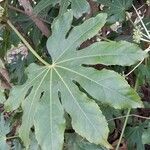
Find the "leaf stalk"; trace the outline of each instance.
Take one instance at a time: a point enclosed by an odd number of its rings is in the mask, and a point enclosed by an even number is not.
[[[45,65],[50,67],[51,65],[48,63],[37,54],[37,53],[26,40],[15,27],[11,22],[10,20],[7,20],[7,23],[11,28],[18,36],[22,41],[25,45],[32,53],[39,61]]]

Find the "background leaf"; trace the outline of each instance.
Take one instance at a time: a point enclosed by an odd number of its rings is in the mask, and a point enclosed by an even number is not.
[[[125,18],[125,14],[126,10],[128,10],[132,5],[132,0],[98,0],[96,1],[108,7],[109,8],[105,11],[107,12],[109,16],[113,17],[115,20],[116,21],[123,21]]]
[[[71,4],[72,2],[71,7],[73,11],[74,16],[77,18],[81,17],[83,13],[86,13],[90,11],[90,6],[88,2],[86,1],[88,0],[71,0]]]
[[[126,128],[125,137],[127,139],[128,145],[128,149],[132,149],[136,148],[138,150],[144,150],[144,145],[142,143],[142,135],[144,127],[141,123],[139,126],[132,127],[128,127]]]
[[[142,140],[143,144],[150,144],[150,124],[149,122],[148,128],[144,130],[144,131],[142,135]]]
[[[88,13],[90,10],[90,6],[88,2],[86,1],[88,0],[79,0],[81,1],[75,0],[66,0],[69,2],[67,3],[66,1],[65,5],[67,6],[64,6],[64,5],[64,3],[60,2],[64,0],[41,0],[34,8],[34,12],[38,14],[39,13],[43,10],[51,5],[53,5],[53,6],[58,3],[61,5],[63,5],[63,6],[59,6],[62,8],[62,7],[68,7],[68,4],[71,3],[71,9],[73,10],[73,14],[76,18],[80,18],[84,13]],[[62,10],[61,12],[63,12]]]
[[[107,150],[107,149],[101,146],[100,146],[93,144],[90,143],[78,135],[76,134],[66,134],[66,142],[64,150]]]

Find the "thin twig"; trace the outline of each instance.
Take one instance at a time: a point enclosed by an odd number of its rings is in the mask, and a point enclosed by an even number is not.
[[[145,38],[140,38],[140,40],[145,42],[150,43],[150,40],[144,39]]]
[[[149,38],[146,34],[142,33],[143,36],[150,40],[150,36]],[[149,42],[150,42],[150,41],[149,40]]]
[[[129,108],[127,112],[126,116],[123,127],[121,133],[119,140],[117,145],[116,150],[119,150],[119,147],[121,143],[125,130],[125,128],[126,128],[129,116],[130,116],[131,108]],[[137,90],[139,83],[139,74],[136,79],[135,85],[134,89]]]
[[[146,5],[144,4],[138,8],[137,7],[137,11],[144,7]]]
[[[144,119],[149,120],[150,120],[150,117],[146,117],[134,114],[130,114],[129,117],[135,117]],[[127,115],[123,115],[125,116],[121,116],[107,120],[107,122],[109,122],[117,119],[121,119],[127,117]]]
[[[8,5],[8,8],[17,12],[19,12],[23,14],[26,14],[27,16],[26,12],[18,8],[14,7],[10,5]]]
[[[125,77],[129,76],[132,72],[140,66],[144,60],[143,58],[130,72],[125,75]]]
[[[109,39],[99,35],[98,37],[103,40],[109,42],[113,42]]]
[[[130,72],[125,75],[125,77],[129,76],[133,71],[141,65],[144,60],[143,58]],[[148,48],[144,50],[147,54],[150,50],[150,45]],[[149,42],[150,42],[150,41],[149,40]]]
[[[145,30],[145,31],[147,34],[150,39],[150,34],[147,29],[143,21],[136,8],[134,5],[132,5],[138,17],[139,18],[142,25]]]
[[[126,14],[126,15],[129,20],[133,26],[135,29],[136,27],[134,23],[130,17],[127,11]]]
[[[10,139],[20,138],[17,136],[12,136],[10,137],[6,137],[6,140],[12,140]]]
[[[123,137],[124,132],[126,127],[129,116],[131,109],[128,109],[128,110],[124,124],[122,130],[119,140],[117,145],[116,150],[119,150],[119,147],[121,143],[121,141]]]

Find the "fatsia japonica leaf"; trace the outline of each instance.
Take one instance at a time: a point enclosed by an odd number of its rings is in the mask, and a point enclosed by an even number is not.
[[[125,18],[125,14],[126,10],[128,10],[132,5],[132,0],[94,0],[98,2],[99,2],[99,3],[104,5],[108,7],[108,9],[106,10],[109,16],[113,16],[113,18],[117,21],[123,21]]]
[[[139,61],[147,55],[147,52],[141,51],[141,50],[137,45],[124,41],[115,42],[115,41],[110,42],[106,42],[102,41],[103,42],[97,42],[86,48],[79,51],[73,51],[65,53],[59,60],[60,62],[58,63],[72,63],[76,62],[76,64],[98,64],[98,63],[106,65],[112,65],[129,66]]]
[[[41,67],[34,64],[27,69],[28,77],[27,83],[23,85],[16,88],[11,92],[15,95],[10,95],[10,99],[5,104],[11,106],[11,110],[16,109],[19,105],[20,100],[22,100],[23,116],[22,121],[22,125],[19,131],[19,135],[22,139],[25,145],[25,146],[29,147],[30,143],[29,135],[30,131],[30,128],[34,125],[36,126],[35,127],[37,139],[42,148],[44,149],[48,148],[45,146],[49,146],[52,149],[61,149],[61,148],[63,144],[63,138],[64,126],[65,122],[63,116],[63,110],[58,99],[57,92],[53,92],[54,85],[57,83],[52,83],[52,74],[50,69],[45,67]],[[48,133],[47,130],[49,127],[50,131]],[[58,132],[55,132],[56,129],[59,129]],[[48,122],[44,125],[43,122]],[[58,138],[54,138],[55,135]],[[41,113],[43,114],[41,118]],[[12,99],[15,98],[16,96],[16,99]],[[47,140],[44,139],[46,138]]]
[[[142,143],[145,144],[149,144],[150,146],[150,123],[149,121],[148,127],[149,128],[145,129],[142,135]]]
[[[137,93],[131,88],[123,77],[117,73],[116,72],[104,69],[102,71],[98,71],[94,69],[85,68],[85,69],[80,68],[80,66],[77,67],[72,65],[70,69],[69,66],[58,66],[57,72],[58,71],[59,71],[62,77],[63,75],[65,82],[69,84],[74,80],[80,83],[81,85],[92,97],[105,104],[108,104],[113,107],[117,109],[126,108],[132,108],[143,107],[143,105]]]
[[[107,15],[103,13],[102,14],[98,14],[96,17],[92,18],[89,19],[79,26],[76,27],[72,29],[67,38],[66,37],[71,27],[71,24],[73,19],[73,15],[72,11],[70,11],[68,12],[54,23],[52,27],[52,36],[48,39],[47,43],[47,47],[49,52],[51,55],[54,61],[58,60],[60,56],[62,56],[61,57],[65,55],[69,52],[70,53],[74,52],[75,49],[80,46],[83,42],[89,38],[91,38],[98,33],[98,32],[104,25],[106,21]]]
[[[88,13],[90,10],[90,6],[88,2],[87,1],[87,0],[65,0],[65,4],[64,2],[60,2],[64,0],[43,0],[41,1],[35,6],[34,11],[35,13],[39,13],[43,10],[51,5],[54,5],[58,3],[61,5],[65,5],[64,4],[67,6],[59,6],[62,7],[68,7],[69,4],[71,4],[71,8],[73,12],[74,16],[74,17],[78,18],[82,16],[84,13]],[[68,3],[66,2],[68,1]]]
[[[107,140],[106,140],[108,136],[108,126],[105,119],[100,110],[98,105],[92,100],[88,98],[87,97],[85,94],[78,91],[71,82],[67,82],[67,80],[63,79],[61,74],[60,74],[56,71],[60,77],[62,81],[62,85],[60,85],[61,96],[63,105],[65,109],[71,117],[72,119],[72,126],[75,131],[82,136],[92,143],[99,144],[101,141],[101,144],[107,146],[108,144]],[[64,86],[65,84],[65,88]]]
[[[140,123],[142,124],[139,124],[139,126],[131,127],[127,127],[125,133],[125,139],[127,140],[128,144],[128,149],[131,150],[129,149],[134,149],[136,147],[137,150],[145,150],[144,145],[142,142],[142,134],[144,130],[144,124]]]
[[[35,135],[39,145],[44,150],[50,149],[53,150],[61,150],[63,146],[65,125],[64,110],[70,115],[72,126],[76,133],[87,139],[91,143],[99,144],[107,148],[111,148],[111,145],[107,142],[108,132],[109,132],[107,122],[95,100],[102,102],[100,103],[107,104],[117,109],[126,108],[133,108],[142,107],[143,105],[138,95],[128,84],[124,78],[116,72],[104,69],[101,72],[92,68],[85,67],[81,64],[90,64],[101,63],[107,65],[131,65],[144,59],[147,55],[147,54],[135,45],[128,42],[102,42],[96,43],[87,48],[81,50],[77,50],[83,42],[97,34],[104,24],[105,24],[107,16],[103,13],[97,15],[97,16],[86,21],[80,25],[71,29],[73,15],[72,10],[59,17],[52,25],[52,35],[47,42],[47,47],[52,59],[52,64],[45,66],[40,66],[32,63],[26,70],[26,73],[28,77],[26,83],[20,86],[14,86],[11,91],[8,99],[5,104],[5,109],[12,111],[21,106],[23,110],[22,124],[19,131],[19,135],[28,149],[30,142],[29,135],[31,127],[34,126],[35,130]],[[80,85],[94,100],[90,99],[86,94],[80,91],[76,83],[79,83]]]

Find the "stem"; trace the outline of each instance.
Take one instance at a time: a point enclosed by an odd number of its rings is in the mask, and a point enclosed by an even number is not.
[[[51,65],[41,58],[37,53],[26,40],[15,27],[8,19],[7,23],[18,36],[26,46],[32,53],[37,59],[45,65],[47,66],[51,66]]]
[[[6,137],[6,140],[12,140],[10,139],[18,138],[18,136],[12,136],[10,137]]]
[[[128,109],[128,110],[125,121],[123,127],[120,138],[119,139],[116,149],[117,150],[119,150],[119,147],[121,143],[121,141],[123,137],[124,132],[126,127],[129,116],[131,109]]]
[[[127,11],[126,14],[126,15],[129,20],[133,26],[135,29],[136,27],[134,23],[130,17]]]
[[[145,30],[145,31],[150,39],[150,35],[143,21],[136,8],[134,5],[132,5],[138,17],[139,18],[142,25]]]
[[[132,72],[140,66],[144,60],[144,59],[140,61],[130,72],[125,75],[125,77],[129,76]]]
[[[103,40],[109,42],[113,42],[111,40],[99,35],[98,37]]]
[[[140,40],[145,42],[150,43],[150,40],[149,40],[142,38]]]
[[[149,51],[150,53],[150,44],[149,47],[144,51],[148,53]]]
[[[149,120],[150,120],[150,117],[146,117],[134,114],[130,114],[129,117],[135,117],[144,119]],[[108,122],[113,121],[117,119],[127,118],[126,117],[128,116],[126,115],[124,116],[120,116],[106,121]]]
[[[116,150],[119,150],[119,147],[121,143],[121,141],[123,137],[124,132],[126,127],[129,116],[130,116],[131,108],[129,108],[127,113],[125,121],[123,127],[119,140],[117,145]],[[139,81],[139,74],[136,79],[134,90],[135,88],[135,91],[138,87]]]
[[[149,37],[143,33],[141,34],[146,37],[148,39],[150,39],[150,37]]]

